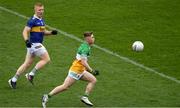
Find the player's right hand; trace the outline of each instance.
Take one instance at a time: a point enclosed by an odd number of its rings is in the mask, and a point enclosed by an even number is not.
[[[28,40],[25,41],[26,45],[27,48],[31,48],[32,43]]]
[[[56,30],[52,30],[51,33],[53,35],[57,35],[58,33],[58,31]]]

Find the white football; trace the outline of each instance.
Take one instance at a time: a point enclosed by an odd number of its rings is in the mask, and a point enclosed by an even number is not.
[[[143,51],[144,47],[143,43],[140,41],[135,41],[132,46],[132,49],[135,51]]]

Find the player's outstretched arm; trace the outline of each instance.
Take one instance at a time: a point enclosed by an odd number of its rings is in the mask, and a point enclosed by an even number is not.
[[[82,64],[86,67],[87,71],[91,73],[96,76],[97,75],[99,75],[99,71],[97,70],[93,70],[89,65],[86,59],[84,58],[82,58],[81,61]]]
[[[48,31],[50,30],[45,30],[44,35],[45,33],[45,36],[53,35],[57,35],[58,33],[58,31],[56,30]]]

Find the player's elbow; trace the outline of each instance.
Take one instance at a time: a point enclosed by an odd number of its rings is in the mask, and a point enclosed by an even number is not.
[[[24,38],[25,39],[29,38],[28,37],[28,33],[25,29],[22,33],[22,35]]]
[[[23,29],[22,35],[23,37],[26,36],[27,32],[24,30]]]
[[[31,30],[31,28],[26,26],[25,27],[22,33],[22,34],[24,38],[27,38]]]

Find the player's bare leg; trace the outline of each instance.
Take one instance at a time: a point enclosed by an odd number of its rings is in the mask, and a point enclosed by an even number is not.
[[[48,63],[50,62],[50,58],[48,52],[46,52],[40,56],[40,60],[41,59],[31,71],[32,72],[28,73],[25,75],[28,80],[33,84],[33,80],[35,75],[37,71],[43,67]]]
[[[81,80],[89,82],[88,83],[86,87],[85,94],[81,97],[81,101],[86,104],[90,106],[94,106],[93,105],[89,100],[88,97],[89,95],[92,91],[95,85],[97,80],[96,79],[92,74],[88,72],[84,72],[83,76],[82,76]]]
[[[40,60],[41,59],[36,65],[35,68],[38,70],[45,66],[46,64],[50,62],[50,58],[48,52],[45,52],[44,54],[40,56]]]
[[[14,78],[13,76],[8,82],[9,82],[10,87],[15,89],[16,87],[16,83],[20,75],[28,69],[32,64],[34,60],[35,56],[28,53],[27,52],[26,57],[24,63],[19,67],[15,75],[14,74]]]
[[[43,108],[46,108],[46,103],[47,103],[49,98],[55,95],[64,91],[68,90],[70,86],[71,86],[77,81],[75,79],[68,76],[67,75],[66,79],[65,79],[63,84],[54,88],[49,94],[44,94],[42,98],[42,104]]]

